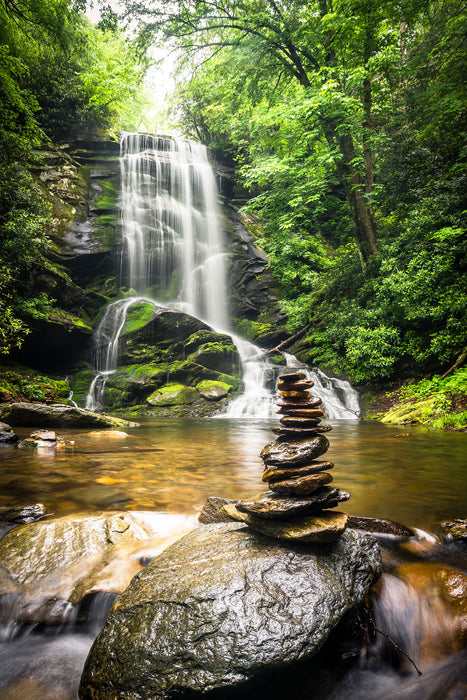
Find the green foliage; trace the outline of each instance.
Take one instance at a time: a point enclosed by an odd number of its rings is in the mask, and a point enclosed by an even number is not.
[[[31,369],[20,366],[12,367],[0,367],[0,400],[5,402],[14,401],[46,402],[59,402],[67,399],[70,389],[66,381],[57,379],[40,374]]]
[[[358,326],[352,329],[352,334],[346,339],[346,364],[350,372],[357,382],[364,381],[375,376],[383,378],[391,375],[400,351],[400,342],[398,330],[381,324],[374,328]]]
[[[68,282],[67,274],[51,259],[53,248],[49,235],[51,227],[50,208],[33,176],[32,165],[40,165],[34,151],[52,138],[70,138],[82,130],[95,131],[103,128],[116,130],[122,127],[127,109],[131,112],[131,119],[137,119],[135,108],[146,63],[138,54],[134,46],[107,16],[101,27],[93,27],[81,14],[85,2],[63,0],[25,0],[20,3],[12,2],[0,3],[0,352],[5,354],[21,346],[27,331],[28,317],[64,319],[63,313],[54,308],[55,300],[49,298],[41,287],[43,275]],[[114,232],[108,221],[99,233],[110,238]],[[100,204],[108,204],[112,193],[106,192]],[[66,319],[75,324],[77,319]]]
[[[248,210],[259,223],[259,243],[268,254],[273,275],[281,283],[290,332],[310,326],[300,354],[309,361],[324,364],[358,382],[376,382],[410,374],[416,365],[419,375],[448,368],[466,344],[467,292],[465,286],[467,259],[465,224],[467,181],[467,100],[465,79],[467,12],[451,0],[401,4],[345,1],[310,3],[293,2],[280,6],[270,2],[216,3],[195,1],[183,8],[162,1],[146,32],[159,28],[184,42],[191,63],[200,45],[205,47],[190,81],[183,84],[178,95],[186,128],[215,147],[223,149],[236,160],[240,186],[249,190]],[[369,239],[361,218],[363,208],[378,239],[370,257],[362,242]]]
[[[400,387],[397,391],[386,394],[395,406],[381,416],[382,422],[393,423],[418,423],[430,425],[436,428],[464,430],[467,426],[467,368],[459,368],[442,380],[439,375]]]
[[[467,394],[467,368],[459,368],[443,379],[436,375],[430,379],[423,379],[415,383],[408,384],[400,388],[397,392],[399,399],[419,399],[436,394],[440,396],[463,394]]]

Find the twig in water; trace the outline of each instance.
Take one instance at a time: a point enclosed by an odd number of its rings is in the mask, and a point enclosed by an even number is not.
[[[373,625],[374,632],[378,633],[386,637],[396,650],[406,656],[415,669],[419,677],[422,676],[422,673],[408,653],[398,646],[395,642],[391,637],[391,636],[384,632],[380,630]]]

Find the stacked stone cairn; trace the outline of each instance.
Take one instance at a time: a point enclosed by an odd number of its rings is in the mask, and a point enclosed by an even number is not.
[[[344,513],[328,510],[349,499],[349,494],[329,485],[333,478],[329,472],[334,466],[332,462],[322,460],[322,455],[328,450],[329,442],[324,433],[331,431],[331,426],[320,423],[324,414],[320,398],[310,396],[310,388],[314,385],[301,371],[280,376],[278,386],[280,398],[278,402],[281,426],[273,429],[278,438],[262,450],[261,455],[266,467],[262,478],[269,486],[269,490],[255,497],[223,506],[232,518],[246,522],[253,529],[270,536],[283,540],[321,543],[336,540],[343,532],[347,524],[347,517]]]

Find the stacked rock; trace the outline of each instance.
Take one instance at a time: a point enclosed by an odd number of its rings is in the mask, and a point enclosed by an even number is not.
[[[329,542],[341,535],[347,525],[347,516],[341,512],[327,510],[348,499],[349,494],[327,485],[334,479],[329,473],[334,463],[320,459],[329,447],[329,442],[324,433],[331,431],[331,426],[320,423],[324,413],[320,407],[322,402],[320,398],[310,396],[310,388],[314,385],[302,372],[283,375],[279,378],[278,388],[280,393],[279,410],[281,426],[273,429],[278,438],[262,450],[261,455],[266,467],[262,478],[268,485],[270,490],[253,498],[239,501],[234,505],[223,506],[233,518],[245,521],[249,526],[263,533],[281,539],[311,542]]]

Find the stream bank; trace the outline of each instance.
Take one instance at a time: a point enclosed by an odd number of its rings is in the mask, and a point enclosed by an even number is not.
[[[431,379],[423,378],[406,381],[406,382],[377,387],[361,387],[362,407],[362,417],[367,420],[375,420],[386,424],[403,425],[421,425],[427,428],[460,431],[467,431],[467,368],[459,368],[444,378],[436,376]]]

